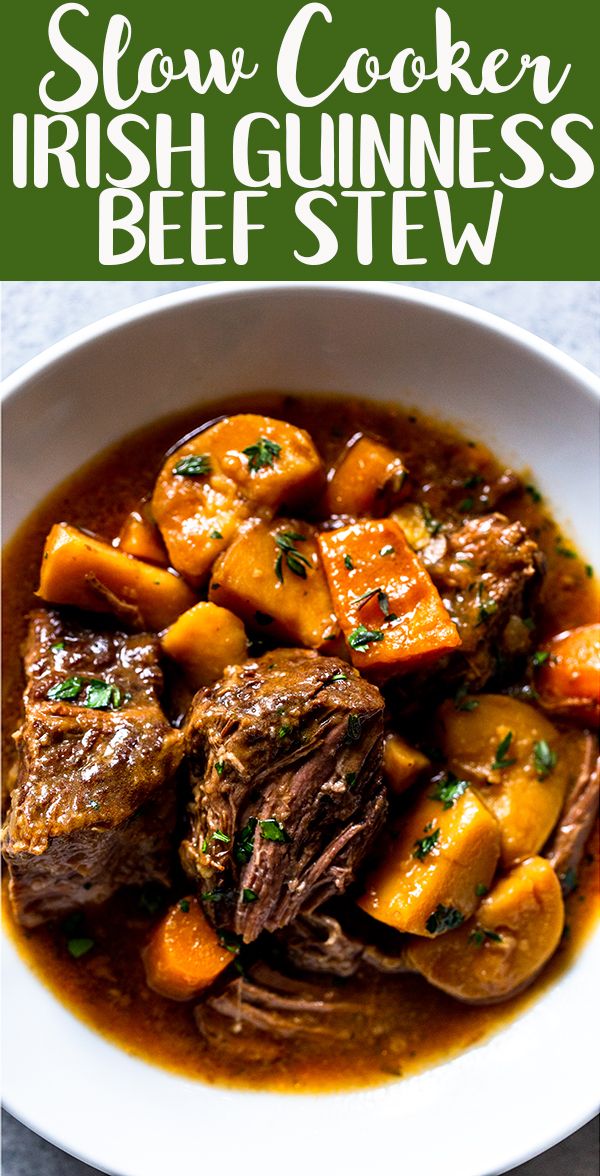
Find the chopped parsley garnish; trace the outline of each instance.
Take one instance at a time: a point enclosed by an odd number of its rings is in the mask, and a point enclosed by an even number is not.
[[[290,840],[282,825],[274,818],[259,819],[258,823],[260,828],[261,835],[263,839],[279,843],[284,843]]]
[[[531,662],[532,666],[536,669],[540,667],[547,661],[550,656],[549,651],[540,650],[535,652],[531,657]]]
[[[384,633],[380,630],[370,630],[360,624],[348,637],[348,644],[352,649],[359,650],[374,642],[378,642],[384,639]]]
[[[217,902],[229,897],[229,892],[217,889],[217,890],[206,892],[201,895],[202,900],[210,902]]]
[[[509,767],[516,763],[515,758],[507,758],[507,754],[511,745],[513,736],[513,732],[509,731],[500,742],[497,747],[494,760],[491,766],[491,771],[498,771]]]
[[[280,727],[278,731],[278,738],[283,739],[287,737],[291,732],[293,728],[289,725],[284,723]]]
[[[219,829],[218,829],[213,832],[210,839],[225,843],[229,843],[231,840],[230,836],[226,834]]]
[[[559,879],[562,891],[564,897],[567,897],[572,891],[576,889],[577,883],[577,873],[571,866],[561,875],[559,875]]]
[[[122,691],[118,687],[97,679],[93,679],[87,686],[85,698],[81,701],[83,706],[93,709],[118,709],[123,701]]]
[[[215,764],[215,770],[220,778],[223,774],[224,768],[224,761],[217,761]]]
[[[266,614],[258,610],[255,613],[255,617],[256,623],[262,626],[267,626],[273,623],[274,619],[270,614]]]
[[[483,477],[479,474],[475,473],[466,478],[463,483],[463,488],[468,489],[472,489],[483,482]]]
[[[257,893],[253,889],[249,888],[243,888],[243,903],[250,903],[256,901],[258,897]]]
[[[216,529],[215,529],[210,532],[210,538],[217,540],[221,540],[223,537],[222,533]]]
[[[525,487],[526,492],[529,494],[533,502],[538,503],[542,501],[542,496],[535,486],[531,484],[527,484]]]
[[[593,578],[594,574],[594,570],[592,566],[593,565],[588,564],[586,565],[585,566],[585,573],[588,578]]]
[[[428,854],[429,854],[436,844],[440,835],[440,828],[433,831],[422,838],[418,839],[414,842],[415,848],[413,852],[413,856],[422,862]]]
[[[430,934],[435,935],[454,929],[461,925],[464,921],[464,917],[460,911],[453,907],[447,907],[442,904],[438,904],[436,908],[428,918],[426,922],[426,929]]]
[[[430,798],[440,801],[443,805],[444,811],[452,808],[457,799],[466,791],[469,786],[468,781],[456,778],[452,773],[446,773],[437,783],[434,793],[430,794]]]
[[[219,941],[226,950],[236,954],[239,952],[242,945],[242,941],[240,936],[232,932],[223,929],[218,932]]]
[[[346,784],[348,788],[352,788],[355,784],[357,779],[357,774],[358,773],[354,772],[347,773],[345,778]]]
[[[251,472],[257,472],[262,468],[273,467],[275,461],[279,456],[281,452],[281,446],[274,442],[264,437],[259,439],[256,443],[245,448],[242,452],[248,457],[248,467]]]
[[[475,887],[475,893],[477,897],[484,897],[488,892],[488,888],[485,884],[481,883],[477,883]]]
[[[423,516],[426,529],[432,537],[436,536],[441,528],[442,524],[439,520],[434,519],[428,506],[424,503],[421,504],[421,509]]]
[[[241,831],[240,835],[235,845],[234,854],[236,861],[240,864],[245,864],[250,861],[254,846],[254,839],[257,822],[257,817],[250,817],[247,823]]]
[[[347,570],[353,570],[354,566],[353,562],[350,556],[347,553],[344,557],[344,565]]]
[[[279,581],[283,583],[284,574],[283,563],[284,558],[289,571],[305,580],[307,575],[306,568],[311,566],[309,559],[297,550],[295,542],[305,541],[306,537],[296,532],[280,532],[275,537],[275,544],[279,550],[275,562],[275,572]]]
[[[484,623],[497,612],[498,606],[497,602],[493,600],[490,600],[481,604],[479,610],[479,617],[477,625]]]
[[[466,712],[471,712],[479,706],[479,703],[477,699],[467,697],[468,694],[466,686],[461,686],[457,691],[454,700],[454,705],[456,710]]]
[[[205,454],[203,455],[188,455],[180,459],[173,468],[173,474],[180,476],[189,477],[205,476],[211,473],[212,469],[210,456]]]
[[[477,946],[482,946],[486,940],[494,942],[502,942],[502,937],[499,933],[478,927],[470,933],[468,939],[470,943],[473,943]]]
[[[561,545],[557,543],[555,550],[557,555],[565,558],[572,559],[577,559],[576,553],[572,550]]]
[[[355,714],[350,714],[348,718],[347,727],[347,740],[350,742],[355,742],[359,740],[361,735],[361,721],[359,716]]]
[[[179,909],[184,913],[188,913],[190,910],[190,904],[188,899],[183,898],[179,902]]]
[[[557,764],[557,753],[551,749],[546,740],[540,740],[534,744],[534,764],[539,779],[544,780]]]
[[[389,596],[380,586],[367,591],[361,596],[352,600],[352,605],[360,609],[369,601],[376,597],[378,605],[382,614],[386,619],[391,620],[395,619],[394,615],[390,613]]]
[[[83,688],[84,680],[80,677],[76,676],[72,676],[57,684],[48,691],[47,697],[52,700],[62,700],[71,701],[77,698]]]
[[[70,954],[74,959],[78,959],[88,953],[94,946],[94,940],[87,937],[80,937],[78,938],[72,938],[67,941],[67,948]]]
[[[331,683],[348,680],[348,675],[342,672],[339,672],[332,676],[330,680]]]
[[[166,904],[166,891],[164,887],[156,883],[149,882],[144,884],[139,893],[138,904],[139,908],[145,915],[152,916],[156,915]]]
[[[463,499],[459,504],[458,509],[462,512],[466,512],[471,511],[474,505],[474,501],[473,497],[469,496]]]
[[[395,554],[395,548],[391,544],[387,544],[382,547],[379,552],[380,556],[384,557]]]
[[[380,589],[377,594],[377,601],[380,609],[384,617],[389,620],[395,619],[391,613],[390,614],[389,598],[386,592]]]
[[[57,652],[65,650],[65,641],[59,641],[51,646],[51,652]]]
[[[381,590],[377,587],[369,590],[359,597],[353,599],[352,604],[354,607],[361,608],[370,600],[377,596]]]
[[[92,679],[87,682],[79,676],[72,676],[57,684],[48,691],[47,697],[52,700],[69,701],[78,700],[79,705],[92,709],[117,709],[125,700],[120,688],[98,679]],[[85,696],[80,698],[81,693],[85,688]]]

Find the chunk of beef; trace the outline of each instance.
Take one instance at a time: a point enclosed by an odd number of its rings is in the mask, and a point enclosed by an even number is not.
[[[598,740],[593,734],[571,732],[562,739],[569,738],[583,742],[579,771],[567,795],[559,820],[546,849],[545,854],[558,874],[565,890],[571,889],[584,852],[586,843],[598,814],[600,789],[600,760],[598,756]]]
[[[82,903],[103,901],[119,886],[152,878],[166,881],[174,819],[174,791],[171,778],[182,755],[182,737],[166,721],[157,699],[162,683],[156,638],[146,635],[127,636],[116,632],[96,632],[76,622],[64,621],[58,613],[41,610],[32,613],[24,657],[27,683],[24,697],[25,717],[15,736],[18,753],[18,773],[2,837],[3,853],[9,868],[11,901],[18,921],[29,927],[64,913]],[[73,698],[55,698],[59,687]]]
[[[221,681],[196,695],[184,731],[193,788],[189,832],[180,852],[185,871],[201,884],[207,908],[217,924],[252,942],[264,929],[273,931],[289,923],[301,911],[311,910],[346,889],[384,821],[387,804],[382,776],[383,700],[380,692],[344,662],[303,650],[277,650],[239,667],[229,667]]]
[[[531,590],[543,569],[543,558],[537,545],[521,522],[511,522],[499,513],[466,520],[463,524],[435,538],[422,554],[429,571],[460,634],[462,645],[454,660],[463,663],[466,679],[473,688],[481,688],[496,671],[498,663],[528,651],[530,636],[524,620],[529,608]]]

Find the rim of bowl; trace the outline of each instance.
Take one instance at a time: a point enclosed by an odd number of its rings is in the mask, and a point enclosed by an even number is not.
[[[196,301],[209,301],[227,296],[242,297],[254,293],[297,293],[303,296],[327,291],[401,301],[433,309],[444,316],[468,321],[496,335],[507,338],[525,350],[534,351],[553,367],[558,368],[581,383],[588,392],[600,400],[600,376],[555,346],[528,330],[494,313],[447,295],[384,281],[218,281],[208,282],[179,291],[173,291],[144,300],[102,317],[59,340],[22,365],[0,383],[0,398],[4,400],[18,392],[20,387],[69,354],[106,335],[124,328],[141,319],[166,312],[175,307]]]

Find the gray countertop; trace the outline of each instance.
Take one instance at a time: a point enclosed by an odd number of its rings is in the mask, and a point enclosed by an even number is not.
[[[3,282],[2,295],[2,372],[4,376],[59,339],[108,313],[154,296],[197,284],[188,282],[33,282]],[[562,349],[594,371],[600,371],[600,282],[417,282],[410,285],[446,294],[492,311],[534,332]],[[5,1112],[2,1119],[2,1176],[86,1176],[96,1171],[42,1140]],[[514,1170],[522,1176],[599,1176],[598,1123],[597,1119],[547,1153]],[[434,1176],[421,1167],[421,1176]]]

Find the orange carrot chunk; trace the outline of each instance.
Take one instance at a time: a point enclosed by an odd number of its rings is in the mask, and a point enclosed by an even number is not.
[[[582,626],[559,634],[550,640],[537,655],[537,661],[541,660],[540,655],[548,654],[536,675],[536,685],[542,706],[560,716],[593,725],[600,723],[600,623]]]
[[[48,602],[67,605],[97,612],[114,612],[124,623],[156,632],[168,626],[182,613],[196,602],[196,598],[185,582],[172,572],[135,558],[65,523],[59,523],[52,527],[46,540],[40,572],[39,596]]]
[[[366,520],[336,531],[318,535],[318,542],[336,614],[351,652],[352,661],[358,668],[384,675],[409,671],[461,645],[459,635],[429,575],[407,542],[402,530],[393,519],[381,520]]]
[[[200,991],[211,984],[232,960],[232,953],[222,946],[214,929],[208,922],[197,899],[189,896],[171,907],[156,928],[149,943],[143,951],[143,957],[147,982],[150,988],[168,998],[182,1001],[191,999]]]
[[[132,510],[125,520],[119,534],[119,550],[139,558],[164,566],[168,565],[168,558],[157,525],[146,517],[143,510]]]
[[[327,487],[326,503],[329,513],[340,515],[384,515],[397,503],[406,480],[406,471],[401,456],[381,443],[365,436],[359,436],[347,448],[341,460],[333,472]]]

